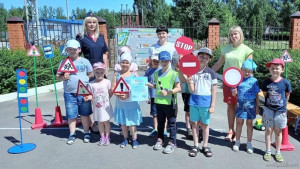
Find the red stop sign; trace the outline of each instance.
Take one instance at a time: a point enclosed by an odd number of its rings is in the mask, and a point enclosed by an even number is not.
[[[183,37],[178,38],[175,43],[175,48],[178,54],[182,55],[186,55],[192,53],[192,52],[194,48],[194,44],[191,38],[185,36],[181,36]]]
[[[189,54],[184,56],[180,59],[179,64],[179,68],[182,72],[188,76],[191,76],[195,74],[199,71],[200,67],[200,62],[197,57],[192,54]]]

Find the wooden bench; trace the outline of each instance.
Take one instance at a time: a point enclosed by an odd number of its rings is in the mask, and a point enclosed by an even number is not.
[[[292,114],[294,116],[296,116],[295,133],[297,131],[299,122],[300,120],[300,107],[296,105],[289,102],[288,101],[286,108],[287,106],[287,112],[288,116]],[[264,98],[263,92],[261,91],[260,90],[259,96],[263,98]]]

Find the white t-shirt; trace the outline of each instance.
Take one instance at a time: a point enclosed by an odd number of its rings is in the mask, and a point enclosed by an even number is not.
[[[159,53],[163,51],[166,51],[170,53],[171,55],[171,60],[172,58],[171,65],[172,69],[174,70],[179,60],[179,56],[175,48],[175,47],[174,43],[170,42],[167,42],[167,44],[162,46],[157,43],[152,45],[149,50],[149,56],[157,55],[157,57]]]

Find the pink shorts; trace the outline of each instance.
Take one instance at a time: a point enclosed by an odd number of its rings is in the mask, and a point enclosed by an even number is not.
[[[223,102],[224,102],[228,104],[237,104],[237,97],[233,96],[231,91],[231,87],[228,87],[223,81],[223,97],[224,95]]]

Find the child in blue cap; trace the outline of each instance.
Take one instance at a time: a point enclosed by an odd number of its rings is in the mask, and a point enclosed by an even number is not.
[[[245,120],[246,120],[247,130],[247,144],[246,148],[248,153],[251,154],[253,153],[253,148],[251,143],[253,132],[253,119],[255,119],[257,114],[259,113],[259,98],[258,94],[260,91],[257,79],[253,77],[253,71],[255,71],[257,67],[257,66],[252,59],[248,59],[242,63],[243,82],[236,88],[235,87],[232,91],[232,95],[237,97],[238,99],[237,106],[235,114],[236,118],[236,141],[234,146],[233,147],[233,151],[237,152],[238,150],[239,152],[240,142],[240,138],[244,121]]]
[[[170,139],[166,147],[163,152],[166,154],[170,154],[177,148],[176,139],[176,132],[177,128],[176,121],[176,115],[175,111],[177,99],[177,94],[181,89],[179,81],[178,73],[171,69],[170,65],[171,63],[171,55],[168,51],[163,51],[158,54],[161,69],[155,71],[153,75],[154,79],[154,84],[148,83],[148,87],[155,88],[155,96],[154,101],[156,105],[157,116],[158,126],[158,132],[157,141],[153,148],[155,150],[159,150],[163,147],[164,141],[164,131],[166,119],[170,129]]]

